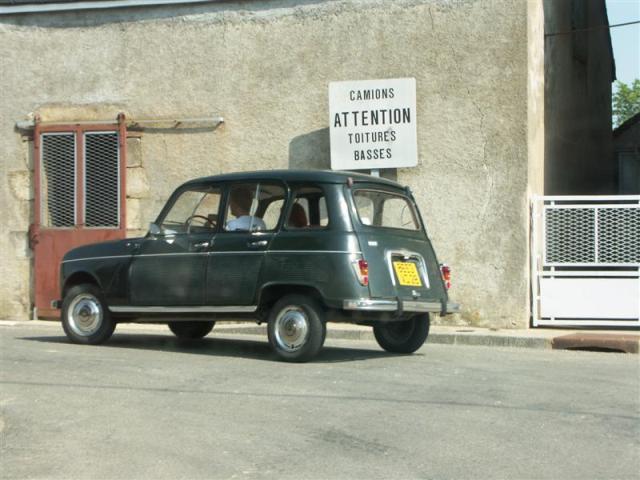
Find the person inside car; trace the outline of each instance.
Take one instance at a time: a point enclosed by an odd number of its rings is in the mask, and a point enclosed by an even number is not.
[[[288,223],[290,227],[299,228],[304,228],[308,226],[307,217],[303,206],[296,202],[292,207]]]
[[[262,219],[256,216],[250,215],[250,211],[252,203],[252,196],[250,190],[245,187],[237,187],[231,190],[230,197],[230,213],[237,218],[227,221],[226,230],[231,231],[247,231],[266,230],[266,225]]]

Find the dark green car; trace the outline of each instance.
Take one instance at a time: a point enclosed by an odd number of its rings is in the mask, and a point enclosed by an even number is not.
[[[66,334],[73,342],[95,344],[108,340],[118,322],[167,322],[172,332],[180,338],[197,339],[209,334],[216,321],[244,319],[268,323],[268,340],[281,359],[304,362],[316,355],[324,343],[327,321],[348,322],[372,326],[378,343],[388,352],[411,353],[421,347],[428,335],[431,311],[442,315],[457,310],[458,306],[448,302],[447,289],[449,270],[439,264],[410,191],[394,182],[365,175],[320,171],[266,171],[215,176],[188,181],[174,192],[145,237],[88,245],[68,251],[61,264],[62,322]]]

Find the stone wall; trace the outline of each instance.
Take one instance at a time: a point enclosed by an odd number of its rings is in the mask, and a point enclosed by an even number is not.
[[[445,321],[499,327],[525,326],[528,322],[527,235],[528,142],[527,113],[527,3],[508,0],[457,1],[439,0],[283,0],[75,13],[0,17],[0,58],[4,58],[0,89],[3,111],[0,120],[0,160],[6,179],[0,191],[0,207],[6,214],[0,234],[0,248],[7,253],[6,272],[0,280],[0,317],[23,317],[28,314],[31,276],[26,234],[31,218],[32,185],[28,144],[14,128],[15,122],[38,112],[45,121],[115,118],[120,110],[133,119],[223,116],[226,122],[218,129],[205,131],[147,132],[128,140],[127,225],[131,235],[143,231],[176,185],[190,178],[230,171],[279,168],[329,168],[328,82],[341,80],[416,77],[419,166],[390,173],[414,191],[440,259],[452,265],[454,276],[453,298],[464,305],[463,314]]]

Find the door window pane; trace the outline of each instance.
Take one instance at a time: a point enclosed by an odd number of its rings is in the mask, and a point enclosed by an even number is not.
[[[169,211],[164,218],[160,226],[163,231],[168,234],[194,232],[197,231],[214,231],[217,225],[219,204],[220,204],[220,189],[195,189],[184,191],[176,200]]]
[[[221,200],[221,191],[216,188],[205,193],[201,199],[189,222],[189,227],[191,231],[213,230],[217,228],[219,211]]]
[[[41,138],[41,223],[43,227],[73,227],[75,223],[76,185],[76,165],[75,134],[69,134],[43,134]]]
[[[303,228],[322,228],[328,226],[329,220],[324,192],[320,188],[314,187],[298,188],[294,194],[294,199],[287,221],[287,227],[296,229]]]
[[[119,227],[119,157],[118,134],[114,132],[107,133],[85,133],[85,225],[89,227]]]
[[[279,198],[269,203],[262,218],[268,230],[271,230],[276,228],[279,219],[281,215],[283,204],[284,206],[284,199]]]
[[[281,214],[285,192],[283,187],[279,185],[251,183],[234,185],[230,188],[225,227],[226,231],[266,231],[275,230]]]

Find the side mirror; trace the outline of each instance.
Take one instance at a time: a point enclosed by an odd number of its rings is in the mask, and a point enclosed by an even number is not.
[[[153,235],[160,235],[161,233],[161,231],[160,227],[156,224],[152,222],[149,226],[149,233]]]

